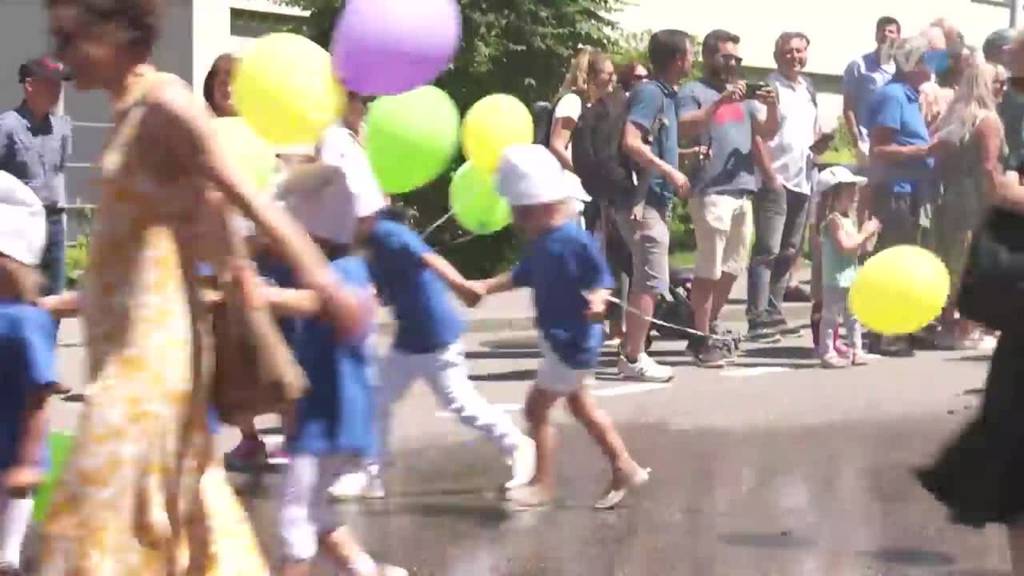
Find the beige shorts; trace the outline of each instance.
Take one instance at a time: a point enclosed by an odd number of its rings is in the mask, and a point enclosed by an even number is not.
[[[667,293],[669,286],[669,245],[670,235],[666,219],[666,213],[650,206],[644,205],[642,217],[638,220],[631,219],[632,210],[628,208],[614,208],[613,215],[617,226],[629,249],[632,260],[633,273],[630,285],[631,290],[657,294]]]
[[[693,196],[689,202],[689,209],[694,225],[697,248],[694,276],[702,279],[717,280],[725,273],[738,276],[744,272],[749,262],[750,250],[753,233],[752,205],[749,199],[721,194],[713,194],[705,196]]]
[[[542,357],[538,370],[536,385],[537,388],[559,396],[567,396],[593,385],[595,381],[594,370],[581,370],[573,368],[565,364],[550,347],[542,334],[539,339],[539,347]]]

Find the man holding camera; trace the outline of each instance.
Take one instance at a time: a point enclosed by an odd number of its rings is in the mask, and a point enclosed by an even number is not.
[[[681,135],[710,151],[702,160],[693,179],[693,194],[689,204],[697,241],[695,276],[691,297],[697,330],[707,334],[717,334],[716,321],[730,294],[736,279],[746,269],[753,226],[750,199],[757,189],[753,144],[755,135],[771,141],[781,126],[776,92],[766,84],[748,84],[740,79],[741,58],[738,53],[739,36],[723,30],[714,30],[705,37],[702,49],[705,77],[684,86],[678,95],[679,125]],[[696,347],[695,355],[701,367],[720,368],[733,359],[734,351],[719,340],[710,338]],[[762,116],[759,102],[766,108]]]

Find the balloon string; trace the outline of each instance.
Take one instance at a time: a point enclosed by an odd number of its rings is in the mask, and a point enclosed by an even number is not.
[[[450,211],[438,220],[426,229],[421,235],[421,239],[425,239],[436,229],[453,216],[454,212]]]

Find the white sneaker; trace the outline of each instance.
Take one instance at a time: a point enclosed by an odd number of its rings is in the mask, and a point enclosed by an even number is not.
[[[509,463],[512,471],[512,478],[505,484],[505,488],[509,490],[523,486],[531,482],[536,472],[536,444],[530,437],[523,437],[509,459]]]
[[[386,491],[377,466],[368,466],[366,469],[344,474],[332,485],[328,491],[333,498],[344,501],[360,499],[382,499],[386,497]]]
[[[335,483],[328,490],[329,494],[336,499],[341,500],[354,500],[362,497],[370,481],[370,476],[368,472],[364,470],[342,474]]]
[[[647,353],[640,353],[636,363],[630,363],[624,356],[620,355],[618,362],[618,371],[621,376],[626,379],[643,381],[648,382],[666,382],[671,381],[674,377],[674,372],[672,367],[659,364],[652,359]]]

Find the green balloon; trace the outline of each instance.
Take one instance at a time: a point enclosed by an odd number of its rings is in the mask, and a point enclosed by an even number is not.
[[[366,120],[366,140],[367,152],[374,172],[384,191],[389,194],[403,194],[428,184],[447,170],[457,150],[460,121],[458,109],[452,98],[436,86],[425,86],[402,94],[379,98],[370,105]]]
[[[450,185],[450,207],[457,222],[466,229],[478,235],[487,235],[492,234],[506,227],[512,220],[511,209],[508,202],[496,192],[494,176],[477,168],[470,162],[466,162],[456,172]]]

